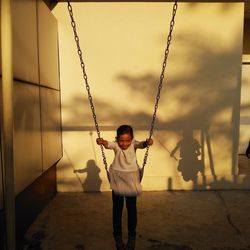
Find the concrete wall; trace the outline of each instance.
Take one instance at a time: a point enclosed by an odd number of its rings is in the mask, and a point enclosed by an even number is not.
[[[245,154],[250,138],[250,128],[249,130],[250,124],[250,96],[249,97],[250,89],[250,60],[249,62],[242,65],[242,78],[241,95],[241,99],[240,120],[240,132],[239,153],[241,154]]]
[[[186,189],[250,188],[246,176],[238,176],[237,160],[239,141],[239,135],[243,20],[244,7],[242,3],[180,3],[176,20],[164,87],[162,93],[154,137],[155,143],[151,150],[142,185],[145,190]],[[156,89],[160,73],[172,9],[172,3],[74,3],[73,8],[89,80],[103,137],[114,141],[116,128],[121,124],[130,123],[135,129],[136,139],[141,140],[147,138],[152,114]],[[61,74],[64,158],[58,164],[58,191],[87,191],[110,190],[102,162],[99,149],[95,143],[96,136],[80,68],[66,5],[61,2],[53,11],[59,23],[60,68]],[[200,156],[195,156],[194,147],[184,145],[193,145],[197,143],[200,147]],[[108,162],[112,162],[114,152],[106,151]],[[140,164],[144,154],[141,150],[138,154],[138,160]],[[180,149],[185,157],[180,161]]]
[[[248,145],[250,138],[250,128],[249,130],[250,122],[250,89],[250,19],[245,17],[244,22],[244,27],[243,52],[243,56],[242,63],[243,61],[242,70],[242,77],[241,96],[241,100],[240,121],[240,132],[239,153],[241,154],[245,154],[246,149]]]
[[[59,71],[58,54],[57,25],[57,21],[43,1],[17,0],[13,2],[13,49],[14,61],[13,65],[14,75],[14,129],[15,185],[15,192],[17,196],[60,159],[62,155],[61,134],[61,125]],[[2,178],[0,184],[2,185]]]

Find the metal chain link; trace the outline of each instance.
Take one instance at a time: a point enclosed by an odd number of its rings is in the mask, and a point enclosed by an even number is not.
[[[175,22],[175,18],[178,6],[178,0],[176,0],[173,6],[172,14],[172,18],[170,22],[170,26],[169,33],[167,39],[167,44],[164,55],[164,59],[162,65],[162,70],[160,75],[160,79],[159,81],[157,94],[155,100],[154,111],[152,117],[151,125],[149,135],[149,139],[151,139],[153,134],[155,123],[158,107],[159,102],[160,98],[161,91],[163,84],[164,75],[167,64],[167,60],[169,53],[169,48],[171,43],[172,35],[173,30]],[[149,146],[147,146],[143,161],[141,172],[141,179],[143,174],[145,165],[146,165],[149,151]]]
[[[97,117],[95,111],[93,100],[92,96],[91,95],[90,86],[88,82],[88,79],[85,67],[85,64],[83,60],[83,55],[82,51],[80,47],[80,40],[77,33],[76,24],[74,20],[73,11],[72,7],[69,1],[68,2],[68,10],[71,20],[71,24],[74,34],[74,38],[76,43],[78,56],[79,56],[80,64],[80,65],[82,69],[83,76],[85,83],[86,89],[88,94],[88,98],[90,105],[94,122],[98,138],[101,138],[100,133],[99,126],[97,121]],[[102,145],[100,145],[102,157],[103,159],[103,163],[108,174],[108,166],[105,154],[104,149]]]
[[[172,37],[172,34],[175,22],[175,18],[178,6],[178,0],[176,0],[173,6],[172,17],[172,18],[170,22],[170,26],[169,33],[167,39],[167,44],[164,55],[164,59],[162,65],[162,71],[161,71],[157,94],[155,100],[154,111],[152,117],[151,125],[149,135],[150,140],[153,134],[155,123],[161,91],[163,83],[164,75],[167,64],[167,60],[169,53],[169,49]],[[81,67],[82,69],[83,77],[85,81],[86,89],[88,94],[88,98],[90,105],[95,126],[98,137],[99,138],[101,138],[100,135],[99,125],[98,124],[94,106],[93,99],[91,95],[90,86],[88,82],[88,79],[87,74],[85,69],[85,65],[83,59],[82,51],[81,51],[79,38],[77,33],[76,24],[74,20],[73,11],[70,1],[66,1],[68,2],[68,10],[71,20],[71,25],[74,33],[74,37],[76,44]],[[149,146],[147,146],[143,161],[143,163],[141,173],[141,179],[143,174],[145,164],[146,166],[149,150]],[[102,145],[100,145],[104,165],[107,172],[108,174],[108,167],[106,157],[104,151],[104,149]]]

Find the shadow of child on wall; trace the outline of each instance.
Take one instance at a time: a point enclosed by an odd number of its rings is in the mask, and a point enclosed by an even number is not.
[[[180,151],[179,155],[180,155],[179,159],[178,168],[177,166],[178,171],[182,173],[183,178],[186,182],[191,180],[195,182],[196,182],[197,177],[199,170],[202,174],[204,170],[204,168],[202,162],[198,157],[202,154],[201,153],[200,151],[201,147],[199,143],[196,139],[193,138],[193,133],[192,129],[184,129],[183,132],[183,137],[179,142],[178,141],[176,146],[172,151],[170,155],[171,157],[175,157],[174,153],[175,154],[178,149]]]
[[[96,164],[95,160],[91,159],[87,161],[87,163],[86,167],[82,169],[78,169],[74,170],[74,173],[87,173],[87,175],[85,181],[82,183],[83,191],[88,192],[99,192],[102,181],[99,175],[100,171],[101,171],[100,169]]]

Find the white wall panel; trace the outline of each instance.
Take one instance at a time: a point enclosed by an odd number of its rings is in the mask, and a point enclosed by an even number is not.
[[[53,165],[57,161],[61,158],[62,154],[61,128],[60,105],[60,93],[55,90],[44,88],[40,88],[41,94],[42,130],[42,134],[43,156],[43,169],[44,171]]]
[[[17,194],[34,181],[42,172],[42,160],[41,137],[40,112],[39,101],[39,87],[27,84],[20,83],[15,81],[14,84],[14,142],[15,178],[15,190]]]
[[[37,20],[36,1],[24,0],[14,0],[13,3],[13,51],[14,61],[13,68],[14,78],[28,82],[38,83],[39,79],[38,70],[38,57],[37,34]]]
[[[53,88],[59,89],[59,75],[58,52],[57,29],[57,22],[55,18],[48,8],[42,0],[38,0],[38,30],[39,52],[39,62],[40,84]]]

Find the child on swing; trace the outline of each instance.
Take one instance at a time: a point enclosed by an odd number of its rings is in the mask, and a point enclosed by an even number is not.
[[[140,175],[135,152],[137,148],[143,149],[153,144],[153,139],[148,139],[141,142],[134,140],[133,130],[131,126],[127,125],[121,125],[117,130],[116,142],[112,142],[99,138],[96,140],[98,145],[103,145],[107,149],[114,149],[115,157],[109,169],[110,185],[112,190],[113,212],[113,233],[115,240],[117,250],[131,250],[135,249],[135,243],[137,220],[137,206],[136,208],[137,197],[141,192],[142,190],[140,182]],[[122,212],[125,198],[126,202],[126,206],[128,215],[128,241],[125,247],[122,238]]]

